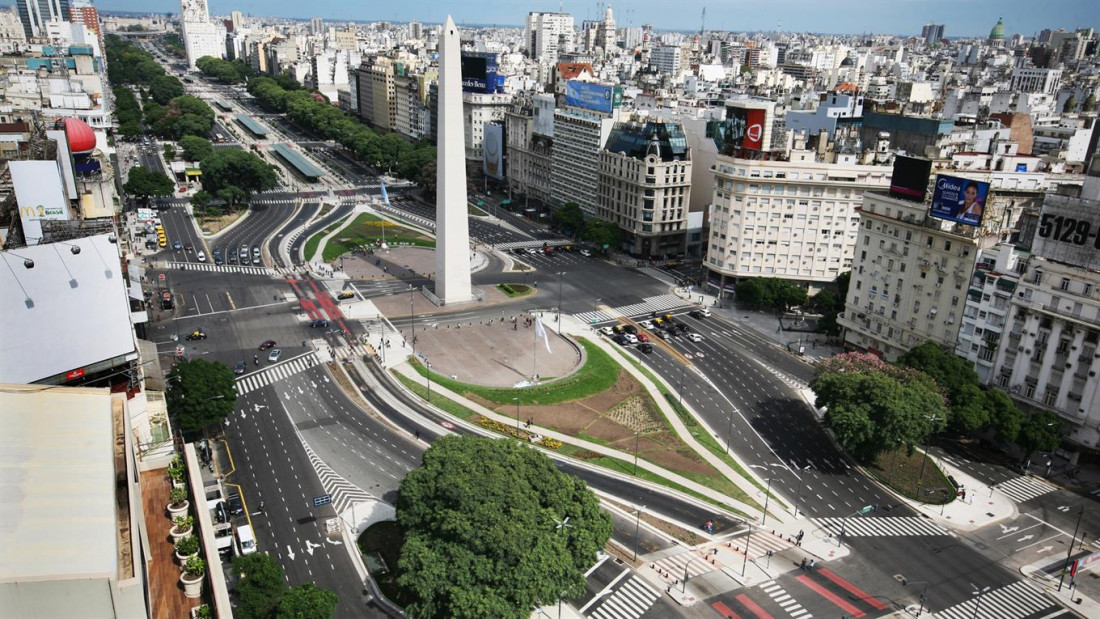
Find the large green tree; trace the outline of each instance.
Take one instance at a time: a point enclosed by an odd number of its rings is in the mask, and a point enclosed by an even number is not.
[[[186,135],[195,135],[200,136],[208,134],[212,129],[215,119],[215,112],[201,99],[192,95],[182,95],[171,100],[163,109],[163,113],[153,117],[149,109],[146,113],[146,122],[151,124],[158,135],[172,139],[177,140]]]
[[[255,553],[248,555],[234,557],[232,564],[232,571],[237,581],[235,587],[239,602],[234,609],[234,615],[246,619],[268,619],[273,615],[280,598],[286,589],[283,568],[274,558],[265,553]]]
[[[167,75],[161,75],[154,78],[149,85],[149,92],[152,99],[162,105],[166,105],[169,101],[186,93],[182,84],[176,77]]]
[[[175,417],[180,428],[185,430],[198,431],[214,424],[221,424],[234,409],[237,396],[234,374],[226,365],[201,359],[194,359],[180,362],[169,375],[170,384],[167,395],[168,411]]]
[[[339,602],[337,594],[329,590],[318,588],[312,583],[306,583],[290,589],[284,594],[277,604],[275,615],[276,619],[329,619],[333,617]]]
[[[792,307],[799,306],[805,304],[807,299],[806,289],[789,281],[772,277],[747,278],[736,285],[736,297],[738,301],[757,309],[768,309],[776,311],[784,311]]]
[[[1037,410],[1030,415],[1022,425],[1016,442],[1021,448],[1027,459],[1037,450],[1052,451],[1057,448],[1061,441],[1061,424],[1058,415],[1050,411],[1042,410]]]
[[[438,439],[423,457],[423,464],[402,479],[397,502],[397,519],[406,536],[399,563],[401,587],[415,600],[406,608],[411,616],[468,618],[483,617],[527,619],[538,604],[583,594],[585,583],[584,573],[611,535],[611,522],[583,481],[560,472],[543,453],[512,441],[468,436],[449,436]],[[568,518],[567,526],[557,527]]]
[[[610,250],[616,250],[620,248],[622,241],[622,231],[617,224],[603,219],[594,218],[586,222],[583,229],[582,238],[601,247],[601,249],[605,247]]]
[[[864,353],[848,353],[833,357],[819,364],[811,386],[817,396],[816,406],[826,408],[825,425],[833,431],[842,447],[860,462],[870,462],[879,454],[898,444],[914,446],[943,429],[946,418],[945,399],[936,381],[926,374],[913,369],[888,364],[877,357]]]
[[[153,172],[143,167],[134,167],[129,172],[128,180],[122,187],[127,194],[146,200],[151,197],[172,195],[174,185],[170,178],[161,172]]]
[[[579,205],[574,202],[567,202],[556,209],[553,213],[553,218],[556,223],[570,233],[574,237],[580,236],[583,232],[585,222],[583,213]]]
[[[273,188],[277,182],[277,176],[272,166],[253,153],[238,149],[216,149],[203,159],[201,180],[203,187],[207,192],[217,195],[233,205],[239,196],[226,197],[222,191],[233,187],[243,193],[245,200],[250,194]]]
[[[201,161],[214,150],[211,142],[203,137],[193,135],[189,135],[180,138],[178,144],[186,160],[191,161]]]

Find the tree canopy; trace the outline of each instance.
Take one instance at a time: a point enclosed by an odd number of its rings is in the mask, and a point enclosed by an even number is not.
[[[596,562],[596,554],[611,537],[611,517],[600,511],[597,499],[581,480],[561,473],[544,454],[512,441],[468,436],[449,436],[438,439],[423,457],[423,464],[402,479],[397,502],[397,520],[407,538],[400,555],[398,584],[414,599],[407,608],[410,616],[471,618],[489,617],[527,619],[537,604],[577,596],[585,590],[584,570]],[[568,517],[567,527],[556,527]]]
[[[586,222],[583,228],[582,239],[598,245],[601,249],[605,247],[612,250],[617,249],[621,246],[622,240],[622,231],[619,226],[609,221],[596,218]]]
[[[943,429],[947,416],[945,399],[934,379],[918,370],[889,364],[873,355],[862,353],[847,353],[830,358],[820,363],[811,386],[817,397],[816,406],[827,407],[824,424],[833,431],[842,447],[860,462],[870,462],[879,454],[899,444],[914,446]]]
[[[805,288],[786,280],[772,277],[750,278],[736,284],[736,299],[756,309],[767,309],[777,311],[785,311],[791,307],[803,305],[807,299],[807,293]]]
[[[189,161],[201,161],[214,150],[211,142],[205,138],[193,135],[180,137],[178,144],[183,153],[184,158]]]
[[[182,84],[176,77],[167,75],[160,75],[153,78],[149,86],[149,93],[151,98],[159,104],[164,105],[168,104],[174,98],[184,95],[185,91]]]
[[[198,58],[195,63],[196,67],[206,75],[224,83],[243,83],[254,74],[253,68],[238,59],[230,61],[208,56]]]
[[[213,127],[215,119],[215,112],[201,99],[192,95],[182,95],[169,101],[168,105],[155,112],[148,108],[146,115],[146,122],[150,124],[158,135],[175,140],[187,135],[203,136],[209,133]]]
[[[217,149],[208,154],[202,161],[202,181],[203,189],[222,198],[231,205],[247,199],[250,194],[275,187],[278,178],[272,166],[253,153],[237,149]]]
[[[567,202],[556,209],[553,214],[553,218],[556,223],[570,233],[574,237],[580,236],[583,232],[585,222],[583,212],[578,204],[574,202]]]
[[[287,591],[278,602],[275,614],[276,619],[327,619],[333,617],[339,602],[337,594],[329,590],[318,588],[312,583],[304,583]]]
[[[203,359],[192,359],[178,364],[168,376],[171,383],[167,393],[167,401],[169,412],[176,418],[180,429],[195,431],[201,430],[211,425],[222,423],[234,408],[237,396],[234,373],[224,364],[207,361]]]
[[[143,167],[135,167],[129,170],[128,180],[123,186],[124,191],[130,195],[145,199],[155,196],[166,196],[172,194],[174,187],[172,180],[164,174],[159,172],[153,172]]]

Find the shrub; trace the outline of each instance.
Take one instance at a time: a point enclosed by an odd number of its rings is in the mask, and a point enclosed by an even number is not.
[[[192,528],[194,520],[192,516],[188,515],[183,516],[178,516],[173,520],[174,526],[178,531],[182,531]]]
[[[170,501],[173,506],[178,507],[187,501],[188,495],[187,489],[184,487],[174,487],[170,492]]]
[[[184,556],[195,555],[199,549],[199,542],[197,537],[193,535],[189,535],[182,538],[176,543],[175,548],[177,553]]]
[[[184,566],[183,571],[192,578],[198,578],[204,576],[206,571],[206,565],[204,560],[200,557],[198,555],[189,557]]]

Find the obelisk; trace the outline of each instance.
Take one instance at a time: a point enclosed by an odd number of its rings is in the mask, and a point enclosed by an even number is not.
[[[472,295],[469,239],[461,74],[460,36],[452,18],[448,16],[439,38],[438,130],[437,143],[436,266],[435,294],[445,305],[469,301]]]

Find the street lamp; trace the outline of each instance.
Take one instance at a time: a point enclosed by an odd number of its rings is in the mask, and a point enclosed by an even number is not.
[[[744,577],[747,565],[747,563],[751,542],[751,537],[753,530],[753,526],[750,522],[749,527],[749,533],[746,540],[745,556],[744,557],[743,564],[741,572],[741,576]]]
[[[634,542],[633,562],[637,560],[637,554],[639,539],[640,520],[640,516],[641,510],[645,508],[645,505],[639,507],[635,505],[636,524]]]
[[[518,396],[511,399],[515,402],[516,410],[516,428],[517,432],[516,435],[517,441],[520,437],[520,409]]]
[[[414,294],[414,286],[410,284],[409,288],[410,296],[410,320],[411,330],[409,344],[415,355],[415,325],[414,302],[415,297]]]
[[[923,606],[926,600],[926,596],[929,586],[929,582],[925,581],[915,581],[911,582],[904,579],[902,581],[903,586],[911,584],[916,585],[924,584],[924,587],[919,599],[919,607],[915,619],[919,619],[923,611]]]
[[[763,527],[766,523],[767,512],[770,496],[770,490],[772,482],[772,478],[767,478],[767,487],[763,515],[761,525]]]
[[[977,619],[978,613],[983,595],[991,589],[991,587],[987,586],[979,590],[977,586],[972,583],[971,582],[971,586],[975,589],[972,591],[972,595],[978,595],[977,600],[972,618],[973,619]]]
[[[729,454],[731,438],[732,427],[733,417],[733,411],[732,406],[729,411],[728,418],[727,436],[726,449],[725,451],[727,455]]]
[[[569,522],[569,516],[567,516],[562,520],[554,519],[555,523],[555,527],[558,532],[562,532],[573,527]],[[558,618],[560,619],[561,615],[561,596],[559,593],[558,608]]]
[[[1079,515],[1071,542],[1067,551],[1067,556],[1062,569],[1057,591],[1061,591],[1064,580],[1064,577],[1069,565],[1079,528],[1084,510],[1084,504],[1080,508]]]
[[[559,333],[561,328],[560,325],[561,312],[562,294],[562,284],[563,278],[566,272],[562,271],[555,274],[558,276],[558,292],[557,323],[559,326]]]
[[[922,487],[924,470],[927,461],[928,451],[930,447],[930,439],[932,431],[931,424],[926,435],[925,448],[920,471],[918,478],[918,482],[916,498],[919,502],[920,492]],[[935,415],[927,415],[924,417],[932,423],[943,420],[942,418]]]
[[[805,480],[800,475],[798,489],[796,494],[795,513],[795,517],[797,518],[799,514],[800,499],[801,493],[801,489]],[[812,463],[806,466],[801,468],[802,473],[803,472],[807,471],[813,467]]]

